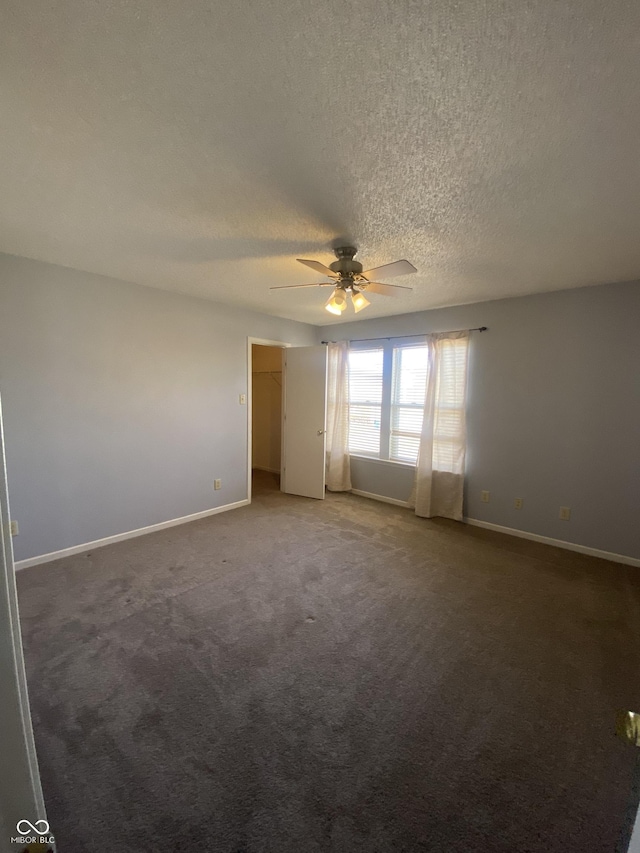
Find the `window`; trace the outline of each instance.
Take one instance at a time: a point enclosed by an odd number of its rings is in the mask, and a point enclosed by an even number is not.
[[[356,454],[380,456],[381,415],[383,384],[383,347],[350,351],[349,356],[349,451]]]
[[[428,353],[426,345],[413,347],[394,347],[392,353],[392,385],[390,431],[389,456],[390,460],[403,461],[413,464],[417,462],[418,452],[423,419],[428,361]]]
[[[428,347],[421,341],[397,341],[389,340],[375,346],[353,343],[349,353],[349,452],[354,455],[366,456],[414,465],[417,461],[424,411],[425,394],[428,375]],[[443,353],[442,369],[443,393],[437,390],[436,398],[442,401],[436,412],[434,440],[434,459],[438,470],[449,470],[448,466],[464,415],[464,375],[466,360],[466,342],[451,341]]]

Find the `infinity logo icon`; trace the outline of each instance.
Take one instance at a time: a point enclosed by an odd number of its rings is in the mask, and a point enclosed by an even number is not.
[[[21,835],[26,835],[32,832],[37,835],[45,835],[49,834],[50,829],[48,821],[43,819],[35,821],[35,825],[29,821],[22,819],[16,825],[16,830]]]

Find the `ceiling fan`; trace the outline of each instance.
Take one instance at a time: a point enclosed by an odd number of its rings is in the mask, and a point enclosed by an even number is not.
[[[370,304],[363,293],[375,293],[383,295],[396,295],[399,290],[413,290],[409,287],[379,283],[371,279],[379,277],[392,277],[414,273],[418,270],[407,260],[401,260],[368,270],[363,272],[362,264],[354,260],[357,249],[351,246],[345,246],[334,249],[337,259],[328,267],[321,263],[313,260],[297,259],[301,263],[320,273],[329,277],[332,281],[315,284],[291,285],[271,287],[272,290],[306,287],[323,287],[332,286],[334,290],[324,306],[327,311],[339,316],[347,307],[347,297],[350,297],[355,313],[359,312]]]

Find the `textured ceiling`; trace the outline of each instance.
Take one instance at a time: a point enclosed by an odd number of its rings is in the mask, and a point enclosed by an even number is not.
[[[269,292],[269,286],[322,280],[294,261],[303,256],[330,262],[334,238],[354,240],[365,267],[407,257],[420,273],[394,282],[413,285],[413,292],[396,300],[376,295],[360,319],[501,297],[640,277],[640,4],[635,0],[531,0],[517,3],[506,0],[349,0],[182,0],[99,0],[4,0],[0,12],[0,250],[158,287],[190,293],[316,324],[332,321],[322,307],[327,289]]]

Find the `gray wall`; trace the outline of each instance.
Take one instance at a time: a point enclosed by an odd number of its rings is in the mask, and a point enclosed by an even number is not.
[[[466,516],[640,559],[640,283],[634,282],[579,289],[324,327],[321,339],[381,337],[465,328],[486,325],[490,330],[472,335],[468,408],[468,436]],[[412,471],[389,472],[389,466],[358,460],[354,465],[354,488],[406,500],[410,491]],[[571,506],[571,521],[559,520],[559,506]],[[480,503],[480,490],[490,490],[490,504]],[[523,510],[513,508],[514,497],[524,498]]]
[[[301,345],[317,343],[317,328],[171,293],[0,254],[0,391],[3,400],[7,460],[12,516],[19,521],[20,533],[13,541],[18,561],[245,499],[247,471],[246,406],[239,406],[238,394],[247,392],[247,335]],[[213,479],[222,478],[223,489],[213,492]]]
[[[0,391],[3,397],[12,516],[20,523],[20,535],[13,540],[17,559],[24,559],[244,499],[246,495],[246,408],[238,405],[238,394],[246,391],[246,337],[251,336],[306,345],[323,338],[385,336],[487,325],[490,331],[473,335],[470,369],[466,514],[470,517],[640,558],[640,382],[640,283],[608,285],[318,328],[15,257],[0,254]],[[412,470],[357,459],[354,463],[354,488],[403,500],[409,496]],[[572,519],[565,523],[557,518],[559,505],[572,506]],[[489,505],[478,500],[482,488],[492,492]],[[513,497],[524,498],[523,510],[513,509]],[[212,491],[215,477],[223,479],[222,491]]]
[[[354,456],[351,459],[352,488],[401,501],[406,503],[411,491],[415,473],[414,467],[408,464],[392,462],[385,460],[372,460]]]

